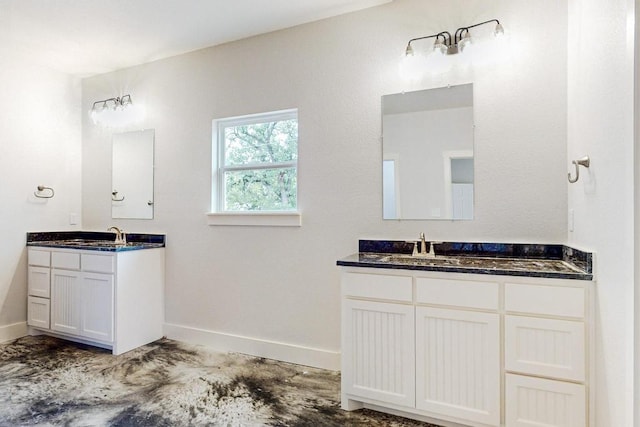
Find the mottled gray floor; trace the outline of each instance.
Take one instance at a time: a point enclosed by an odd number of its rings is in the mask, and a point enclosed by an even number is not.
[[[0,346],[0,426],[23,426],[32,425],[55,426],[278,426],[430,426],[423,423],[366,410],[350,412],[342,411],[339,406],[339,373],[235,354],[216,353],[201,347],[188,345],[169,340],[161,340],[119,356],[113,356],[107,351],[43,336],[23,338]]]

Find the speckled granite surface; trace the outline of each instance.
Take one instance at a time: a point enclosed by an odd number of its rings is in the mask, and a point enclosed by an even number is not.
[[[27,246],[38,246],[71,249],[75,249],[116,252],[165,247],[166,237],[167,236],[160,234],[126,233],[127,244],[114,244],[115,237],[115,233],[109,232],[81,231],[55,231],[53,232],[28,232],[26,239]]]
[[[340,426],[407,427],[432,425],[366,410],[347,412],[340,409],[339,400],[340,381],[339,373],[235,354],[218,353],[168,340],[161,340],[119,356],[113,356],[104,350],[72,343],[45,336],[23,338],[0,346],[0,426],[167,426]]]
[[[436,259],[430,259],[411,257],[414,242],[379,240],[359,240],[359,252],[337,261],[337,265],[343,266],[434,271],[481,274],[504,275],[585,280],[593,280],[592,254],[561,245],[481,243],[447,242],[436,245]]]

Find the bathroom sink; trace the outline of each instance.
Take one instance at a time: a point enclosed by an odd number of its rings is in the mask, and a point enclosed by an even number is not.
[[[457,266],[460,265],[460,258],[455,258],[440,256],[433,258],[418,257],[416,256],[404,254],[391,254],[380,259],[381,262],[386,262],[394,264],[421,265]]]
[[[81,247],[117,247],[132,246],[137,244],[135,243],[117,243],[111,240],[99,240],[77,239],[70,239],[64,240],[54,241],[50,242],[56,245],[66,246]]]
[[[110,247],[112,246],[116,247],[125,246],[130,246],[130,244],[126,243],[117,243],[113,241],[88,241],[87,243],[86,241],[86,246],[101,246],[99,247],[106,246]]]

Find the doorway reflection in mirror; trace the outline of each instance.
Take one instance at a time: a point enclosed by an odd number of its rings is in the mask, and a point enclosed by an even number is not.
[[[440,88],[382,96],[383,150],[383,219],[429,219],[468,220],[473,219],[474,193],[474,169],[473,152],[474,148],[473,95],[472,84]]]

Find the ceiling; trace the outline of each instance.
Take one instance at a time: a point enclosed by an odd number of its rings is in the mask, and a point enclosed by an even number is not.
[[[393,0],[0,0],[0,47],[3,51],[29,58],[66,73],[81,76],[103,73],[195,50],[338,15],[386,3]]]

